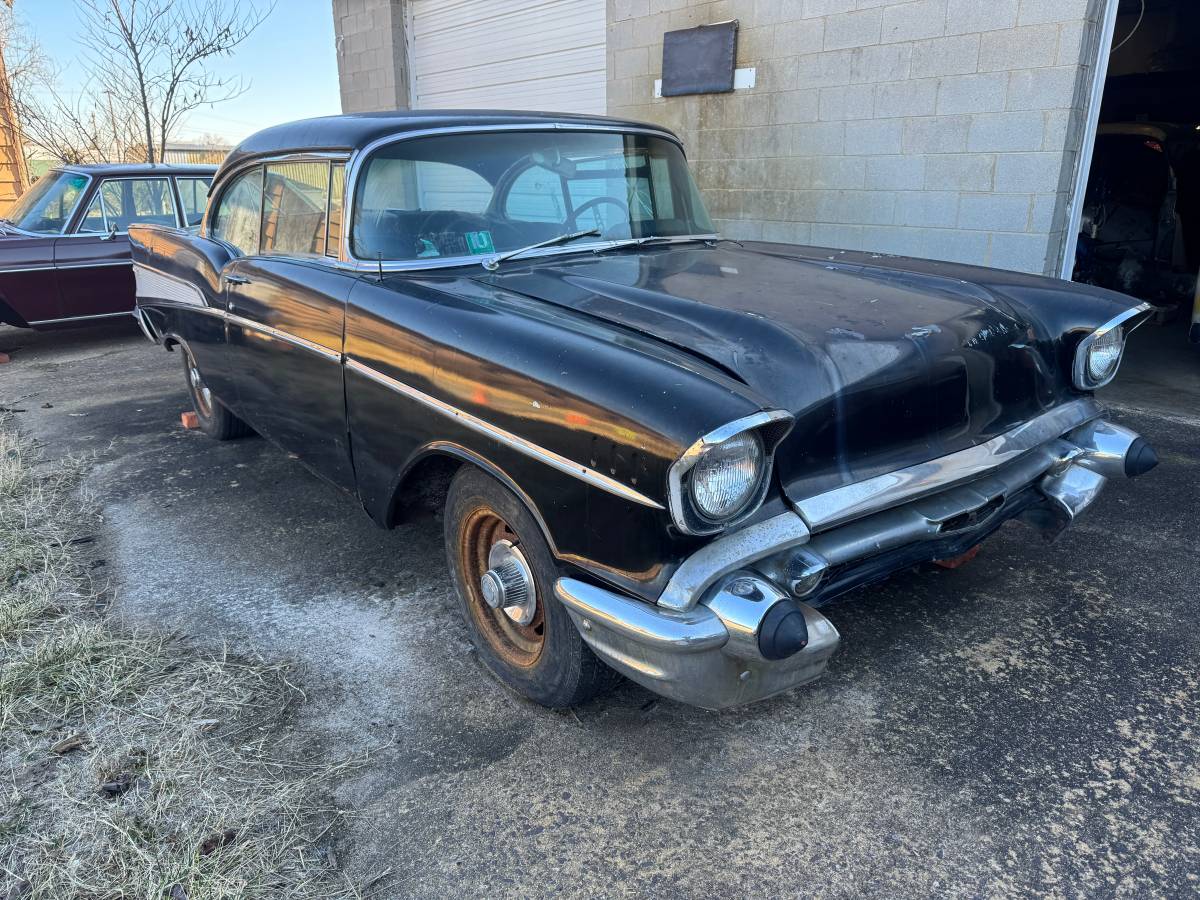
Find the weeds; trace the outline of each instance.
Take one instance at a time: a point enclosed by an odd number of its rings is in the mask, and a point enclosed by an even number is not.
[[[304,765],[289,740],[288,717],[300,697],[280,667],[207,656],[176,639],[128,633],[98,612],[106,590],[89,579],[78,549],[95,516],[79,489],[80,465],[74,461],[46,463],[10,422],[0,419],[0,898],[103,900],[208,900],[263,897],[330,898],[361,896],[340,877],[325,846],[337,814],[319,801],[337,769]]]

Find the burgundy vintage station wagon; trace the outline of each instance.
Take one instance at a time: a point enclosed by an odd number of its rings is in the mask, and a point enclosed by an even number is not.
[[[114,165],[70,166],[53,169],[39,179],[0,222],[0,323],[36,328],[73,324],[130,314],[134,306],[134,284],[127,231],[132,223],[151,223],[184,228],[201,223],[215,166],[124,164]]]

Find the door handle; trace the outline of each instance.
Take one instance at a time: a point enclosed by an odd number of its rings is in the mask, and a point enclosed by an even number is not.
[[[225,281],[229,284],[233,284],[242,285],[250,283],[250,279],[244,276],[233,274],[223,275]]]

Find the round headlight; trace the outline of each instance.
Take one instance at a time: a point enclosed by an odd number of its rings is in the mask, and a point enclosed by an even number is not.
[[[1087,379],[1091,385],[1101,386],[1114,376],[1121,358],[1124,339],[1124,330],[1120,326],[1111,329],[1093,340],[1088,348],[1085,364]]]
[[[721,521],[737,516],[757,494],[764,467],[764,449],[760,438],[755,432],[742,432],[708,449],[699,459],[692,470],[690,480],[690,492],[696,511],[710,521]]]

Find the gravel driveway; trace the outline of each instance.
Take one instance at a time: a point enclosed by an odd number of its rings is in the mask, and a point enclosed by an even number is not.
[[[54,453],[97,453],[89,485],[103,503],[106,524],[97,548],[116,587],[118,613],[136,623],[299,664],[309,703],[296,728],[304,754],[317,762],[367,750],[367,762],[334,788],[350,819],[340,842],[342,866],[363,880],[390,868],[385,896],[838,896],[1195,894],[1200,888],[1199,632],[1197,626],[1200,380],[1137,381],[1113,396],[1117,418],[1155,443],[1163,465],[1140,481],[1111,484],[1100,504],[1058,542],[1048,546],[1020,524],[1005,526],[970,565],[952,571],[903,575],[824,610],[844,635],[842,648],[823,680],[760,705],[717,714],[673,704],[632,685],[574,712],[554,713],[532,706],[501,688],[478,665],[453,608],[437,520],[418,521],[387,533],[372,526],[355,502],[258,438],[219,445],[178,425],[186,399],[179,357],[154,348],[124,323],[104,329],[41,335],[0,327],[0,349],[13,356],[0,370],[0,401]]]

